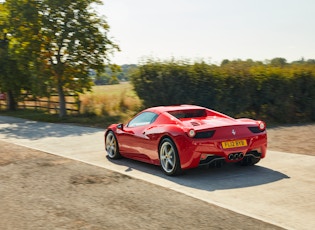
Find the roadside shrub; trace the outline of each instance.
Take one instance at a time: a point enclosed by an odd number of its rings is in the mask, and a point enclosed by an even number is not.
[[[315,65],[313,62],[288,64],[282,61],[279,65],[275,62],[267,64],[250,60],[244,61],[230,61],[226,60],[220,66],[207,64],[203,62],[199,63],[177,62],[173,61],[165,62],[156,62],[150,61],[138,67],[138,69],[131,77],[134,88],[138,95],[143,101],[143,106],[148,107],[162,105],[187,104],[195,104],[208,107],[236,117],[246,116],[281,123],[315,121]]]

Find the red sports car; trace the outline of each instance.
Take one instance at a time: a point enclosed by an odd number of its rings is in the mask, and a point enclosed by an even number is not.
[[[264,122],[245,118],[240,119],[236,119],[210,109],[193,105],[180,105],[178,106],[162,106],[150,108],[144,110],[138,114],[125,125],[121,124],[114,124],[109,126],[105,133],[105,148],[110,159],[117,159],[123,157],[129,158],[161,166],[164,172],[168,175],[175,175],[180,173],[186,169],[197,167],[200,165],[220,165],[225,162],[232,163],[237,163],[241,165],[253,165],[259,162],[266,155],[267,141],[266,126]]]

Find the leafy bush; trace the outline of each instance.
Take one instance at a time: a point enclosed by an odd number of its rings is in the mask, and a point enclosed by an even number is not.
[[[314,62],[297,62],[288,64],[285,59],[277,58],[266,64],[250,60],[244,61],[239,60],[233,61],[225,60],[220,66],[207,64],[203,62],[199,63],[191,63],[180,61],[174,61],[158,62],[150,61],[138,67],[138,69],[131,77],[132,82],[138,95],[143,101],[144,107],[163,105],[186,104],[195,104],[208,107],[236,117],[247,116],[259,119],[283,123],[315,120],[315,66]]]

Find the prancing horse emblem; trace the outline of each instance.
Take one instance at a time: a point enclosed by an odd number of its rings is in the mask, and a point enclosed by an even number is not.
[[[232,130],[232,133],[235,137],[236,133],[236,132],[233,128]]]

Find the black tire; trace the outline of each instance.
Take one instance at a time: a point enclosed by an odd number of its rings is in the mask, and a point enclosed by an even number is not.
[[[166,175],[171,176],[178,175],[182,173],[181,164],[180,166],[180,161],[177,149],[173,141],[169,138],[166,138],[161,141],[159,148],[159,156],[161,167],[163,171]]]
[[[260,158],[258,158],[251,156],[246,156],[248,157],[244,157],[244,159],[243,159],[239,162],[238,163],[239,165],[244,166],[252,166],[256,164],[260,161]]]
[[[113,131],[108,131],[105,138],[105,147],[107,154],[110,159],[117,159],[121,158],[121,156],[119,152],[119,149],[117,139]]]

